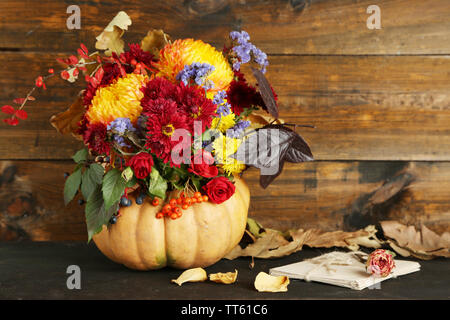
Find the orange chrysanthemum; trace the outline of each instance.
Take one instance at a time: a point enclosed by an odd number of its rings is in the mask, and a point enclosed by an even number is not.
[[[178,73],[184,69],[185,65],[189,65],[195,62],[200,63],[206,63],[215,67],[214,71],[205,79],[212,81],[214,85],[208,92],[213,93],[223,90],[227,90],[231,81],[233,80],[233,72],[230,65],[223,54],[210,45],[200,40],[188,39],[182,39],[166,45],[160,52],[160,59],[156,66],[159,70],[159,76],[165,77],[171,81],[174,82]]]
[[[100,88],[97,90],[89,108],[86,114],[88,121],[92,124],[101,123],[106,125],[115,119],[122,117],[129,118],[133,124],[136,122],[142,110],[140,103],[140,100],[144,97],[144,93],[140,90],[145,84],[148,78],[146,76],[138,74],[129,74],[125,77],[119,78],[111,84],[105,87]]]

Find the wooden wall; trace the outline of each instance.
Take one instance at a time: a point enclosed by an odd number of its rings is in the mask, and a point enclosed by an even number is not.
[[[119,10],[125,10],[134,22],[125,36],[128,41],[138,42],[150,28],[162,28],[175,38],[188,37],[198,38],[221,47],[228,32],[240,28],[249,32],[254,43],[269,54],[270,64],[267,75],[279,96],[281,117],[290,122],[315,125],[316,129],[302,129],[301,133],[310,144],[317,162],[287,166],[283,174],[266,191],[259,188],[257,171],[249,170],[245,175],[252,188],[251,215],[264,224],[278,228],[299,227],[319,227],[327,230],[356,228],[385,219],[397,219],[402,222],[419,225],[423,223],[439,233],[450,228],[450,0],[384,0],[380,1],[332,0],[277,0],[273,1],[241,0],[155,0],[15,1],[0,1],[0,104],[10,104],[11,100],[26,93],[35,77],[55,65],[54,59],[74,51],[81,41],[93,49],[96,37]],[[70,138],[58,135],[48,122],[51,115],[66,108],[80,88],[55,79],[29,108],[29,119],[14,128],[0,124],[0,240],[86,240],[83,209],[74,203],[64,208],[62,195],[63,173],[72,169],[70,156],[82,146]],[[76,3],[81,9],[81,30],[66,29],[67,7]],[[368,30],[366,7],[376,3],[381,9],[381,30]]]

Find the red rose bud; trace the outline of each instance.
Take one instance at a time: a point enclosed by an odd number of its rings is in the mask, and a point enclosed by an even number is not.
[[[214,159],[212,155],[207,151],[203,150],[199,150],[191,160],[190,168],[188,168],[188,171],[200,176],[208,178],[216,177],[218,175],[218,171],[217,167],[213,165]]]
[[[227,178],[223,177],[217,177],[209,182],[203,187],[206,192],[208,196],[210,201],[214,203],[219,204],[229,199],[235,192],[235,187],[233,183]]]
[[[135,176],[139,179],[145,179],[151,172],[152,166],[155,164],[151,155],[145,152],[140,152],[128,160],[127,166],[131,167],[133,171]]]
[[[374,274],[379,276],[384,277],[388,276],[392,271],[395,266],[395,263],[392,254],[388,251],[380,249],[377,249],[370,254],[366,263],[366,271],[371,274]]]
[[[52,68],[51,67],[48,71],[49,74],[53,74],[54,73],[54,69]]]

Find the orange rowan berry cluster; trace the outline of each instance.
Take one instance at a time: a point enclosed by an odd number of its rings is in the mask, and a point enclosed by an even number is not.
[[[157,213],[156,218],[160,219],[164,217],[169,217],[173,220],[182,217],[182,210],[185,210],[196,203],[206,202],[209,200],[207,195],[203,195],[198,191],[194,193],[193,197],[189,197],[185,196],[184,192],[180,193],[179,197],[170,199],[169,203],[164,205],[161,211]],[[158,198],[156,198],[152,201],[152,205],[158,206],[160,202]]]

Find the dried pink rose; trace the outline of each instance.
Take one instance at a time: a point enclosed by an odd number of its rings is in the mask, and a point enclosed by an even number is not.
[[[388,276],[392,271],[395,266],[393,255],[389,251],[381,249],[377,249],[370,254],[367,261],[366,265],[366,269],[368,273],[377,275],[383,277]]]

